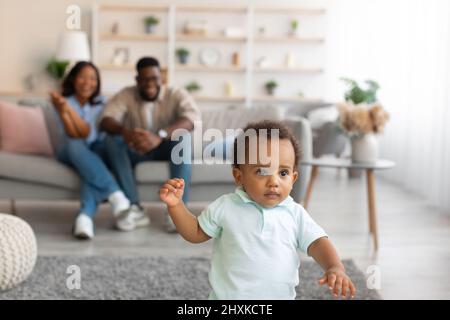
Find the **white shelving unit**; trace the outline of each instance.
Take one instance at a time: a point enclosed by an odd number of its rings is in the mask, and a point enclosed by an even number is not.
[[[270,48],[287,46],[300,47],[320,47],[326,39],[318,35],[302,34],[298,36],[290,36],[284,31],[273,34],[261,35],[256,32],[256,22],[259,16],[275,15],[276,19],[286,22],[294,15],[314,19],[325,14],[325,9],[293,6],[241,5],[217,5],[185,4],[181,2],[177,4],[139,5],[124,4],[120,5],[94,5],[92,16],[92,42],[93,60],[100,67],[105,79],[129,79],[130,83],[134,83],[134,64],[139,57],[145,54],[157,57],[168,77],[166,82],[170,85],[185,86],[181,79],[191,78],[200,83],[207,77],[206,83],[212,87],[194,97],[200,104],[209,103],[234,103],[249,106],[259,103],[316,103],[321,101],[320,97],[301,97],[297,94],[274,96],[265,95],[255,83],[257,79],[321,76],[324,71],[320,62],[315,61],[315,65],[296,65],[288,67],[279,62],[266,67],[255,66],[255,59],[261,50],[261,46]],[[175,50],[180,47],[188,47],[194,51],[200,51],[206,47],[221,48],[220,52],[239,52],[240,63],[237,67],[231,64],[231,57],[228,62],[213,66],[206,66],[196,62],[182,65],[176,61]],[[214,28],[206,35],[190,35],[182,33],[181,23],[191,19],[190,16],[203,18],[214,23],[229,16],[235,18],[230,26],[241,27],[245,32],[243,36],[235,37],[228,37],[222,34],[220,29]],[[121,47],[128,48],[131,57],[126,65],[115,65],[111,63],[112,50]],[[155,15],[161,19],[156,34],[145,34],[142,19],[144,15]],[[220,93],[220,85],[227,81],[234,82],[237,89],[231,97]],[[126,26],[129,21],[133,21],[132,26],[126,30],[120,30],[116,33],[110,32],[112,24],[116,22]],[[226,61],[227,54],[223,54],[221,60]],[[236,25],[235,20],[240,21],[242,25]],[[213,87],[214,80],[220,84]],[[141,23],[142,30],[138,30]]]

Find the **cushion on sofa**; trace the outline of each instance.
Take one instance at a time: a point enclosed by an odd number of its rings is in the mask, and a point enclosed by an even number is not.
[[[52,158],[30,155],[16,154],[4,152],[0,152],[0,178],[5,178],[19,181],[39,183],[73,190],[77,190],[80,186],[80,180],[75,171]]]
[[[48,133],[43,112],[41,108],[33,107],[25,108],[6,102],[0,101],[0,150],[10,152],[24,154],[30,154],[48,156],[53,156],[53,150]]]
[[[192,169],[191,184],[216,183],[223,183],[221,182],[229,183],[234,181],[231,171],[231,164],[218,164],[214,165],[200,164],[193,164]],[[162,183],[169,179],[169,166],[168,162],[162,161],[153,161],[149,162],[142,162],[137,165],[135,170],[136,182],[145,184],[148,183]]]
[[[273,106],[259,106],[257,107],[248,108],[242,107],[231,107],[218,109],[212,108],[202,109],[202,122],[203,130],[210,128],[214,128],[219,129],[224,135],[227,129],[236,129],[245,127],[250,122],[254,122],[267,119],[274,120],[280,120],[284,119],[285,113],[285,108]]]
[[[18,105],[23,106],[27,106],[38,107],[42,108],[46,124],[47,129],[54,152],[60,148],[64,138],[64,133],[61,129],[57,124],[57,119],[58,115],[50,101],[48,99],[38,98],[25,98],[18,101]]]

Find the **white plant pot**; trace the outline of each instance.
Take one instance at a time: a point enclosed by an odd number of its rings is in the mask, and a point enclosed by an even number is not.
[[[353,162],[358,163],[373,163],[377,161],[378,157],[378,140],[375,134],[369,133],[357,138],[351,138],[352,150],[351,156]]]
[[[147,24],[146,26],[146,30],[147,34],[152,34],[154,33],[156,29],[156,25],[154,24]]]

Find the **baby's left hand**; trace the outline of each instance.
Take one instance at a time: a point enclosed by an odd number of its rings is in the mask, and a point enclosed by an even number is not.
[[[346,275],[345,271],[341,268],[336,267],[332,267],[326,271],[322,278],[319,279],[319,285],[327,285],[335,297],[337,297],[340,295],[344,298],[346,298],[348,292],[350,297],[354,298],[356,291],[356,289],[350,278]]]

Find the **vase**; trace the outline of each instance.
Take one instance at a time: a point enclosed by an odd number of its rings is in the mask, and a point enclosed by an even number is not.
[[[188,60],[188,55],[178,55],[179,63],[182,64],[187,64]]]
[[[146,27],[146,31],[148,34],[152,34],[154,33],[156,29],[156,25],[154,24],[147,24]]]
[[[274,96],[276,92],[276,88],[268,87],[270,88],[266,88],[266,91],[268,95],[273,96]]]
[[[372,133],[368,133],[360,137],[353,137],[351,140],[352,149],[351,156],[352,162],[359,163],[373,163],[377,161],[378,157],[378,141],[376,135]]]

